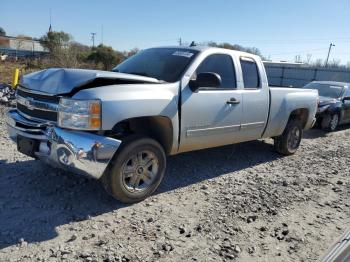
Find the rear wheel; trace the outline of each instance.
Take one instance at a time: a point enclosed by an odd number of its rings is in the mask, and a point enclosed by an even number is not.
[[[290,155],[295,153],[299,147],[301,142],[303,131],[302,126],[300,121],[296,119],[291,119],[288,123],[282,135],[274,139],[274,146],[275,150],[281,154],[286,155]]]
[[[150,195],[156,190],[163,179],[166,167],[166,159],[164,151],[161,145],[155,140],[148,138],[138,138],[127,141],[118,153],[109,171],[101,178],[102,182],[108,193],[109,193],[114,197],[124,203],[132,203],[142,201]]]
[[[336,130],[339,124],[339,116],[336,112],[335,114],[331,114],[324,117],[321,124],[323,130],[327,131],[332,132]]]

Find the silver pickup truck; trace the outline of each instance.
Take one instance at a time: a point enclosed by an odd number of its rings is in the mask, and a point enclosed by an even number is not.
[[[166,156],[196,150],[270,137],[274,139],[275,150],[286,156],[295,153],[301,141],[303,130],[311,128],[315,120],[318,97],[317,91],[305,89],[277,88],[269,88],[263,63],[259,57],[251,54],[224,49],[196,46],[198,47],[163,47],[144,50],[115,67],[112,72],[75,69],[49,69],[25,75],[18,86],[17,93],[17,108],[9,111],[7,121],[10,137],[15,141],[20,152],[71,172],[85,174],[101,180],[107,191],[120,201],[130,203],[143,200],[157,189],[164,175],[166,168]]]

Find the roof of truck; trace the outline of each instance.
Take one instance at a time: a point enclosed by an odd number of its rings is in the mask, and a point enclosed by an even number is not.
[[[226,50],[238,53],[242,55],[257,56],[254,54],[245,52],[236,50],[221,48],[217,47],[213,47],[201,45],[196,45],[194,46],[165,46],[153,47],[156,48],[171,48],[193,50],[201,52],[209,49]]]

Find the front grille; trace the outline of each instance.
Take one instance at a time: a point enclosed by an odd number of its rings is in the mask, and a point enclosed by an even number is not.
[[[17,93],[17,95],[19,95],[23,97],[30,97],[38,101],[48,102],[50,103],[54,103],[58,104],[60,98],[56,96],[51,96],[43,94],[33,93],[32,93],[21,88],[18,88]]]
[[[20,87],[17,91],[17,108],[20,113],[27,117],[32,118],[39,120],[57,122],[57,108],[59,101],[59,97],[55,96],[46,95],[41,93],[28,91]]]
[[[29,109],[25,106],[21,104],[17,103],[17,108],[19,112],[25,114],[25,116],[28,116],[33,118],[51,121],[57,121],[57,112],[46,111],[33,109],[34,110]]]

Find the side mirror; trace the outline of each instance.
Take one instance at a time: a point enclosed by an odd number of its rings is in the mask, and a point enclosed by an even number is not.
[[[221,85],[221,78],[218,74],[211,72],[204,72],[197,74],[196,80],[190,80],[189,85],[190,89],[194,92],[195,92],[201,87],[220,87]]]

